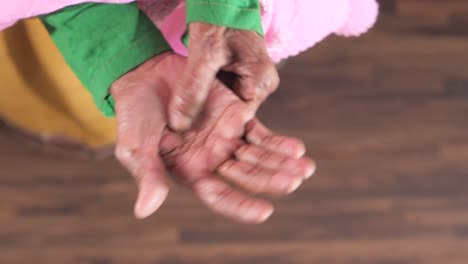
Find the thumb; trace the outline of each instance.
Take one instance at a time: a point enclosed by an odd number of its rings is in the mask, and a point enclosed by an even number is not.
[[[167,182],[167,173],[164,164],[159,155],[159,147],[164,127],[164,124],[157,115],[157,108],[150,112],[147,107],[155,105],[139,99],[140,103],[135,106],[135,104],[126,105],[124,100],[120,100],[116,105],[118,125],[117,141],[115,155],[122,165],[128,170],[135,180],[138,186],[138,197],[134,208],[135,216],[140,219],[148,217],[160,207],[168,195],[169,189]],[[152,112],[156,114],[150,115],[140,113],[149,113]],[[125,99],[131,98],[131,96],[127,96]],[[133,111],[126,111],[129,109]]]
[[[167,197],[169,190],[169,186],[166,181],[167,177],[165,169],[159,157],[153,161],[153,167],[143,174],[141,178],[136,177],[139,191],[137,200],[135,204],[134,211],[135,216],[140,219],[143,219],[149,216],[159,209]]]
[[[169,187],[166,181],[167,175],[164,165],[159,155],[159,147],[163,131],[167,123],[164,113],[166,87],[158,76],[153,74],[157,60],[150,61],[123,76],[112,85],[111,92],[114,99],[117,121],[117,141],[115,155],[122,165],[127,169],[137,182],[138,188],[138,197],[134,208],[135,216],[140,219],[148,217],[160,207],[168,195]]]
[[[138,187],[138,196],[135,204],[134,211],[135,216],[140,219],[146,218],[155,212],[160,207],[167,197],[169,190],[169,186],[166,180],[167,178],[167,173],[159,155],[153,154],[144,154],[137,150],[135,151],[125,147],[117,146],[116,153],[116,157],[127,170],[130,171],[136,182]]]

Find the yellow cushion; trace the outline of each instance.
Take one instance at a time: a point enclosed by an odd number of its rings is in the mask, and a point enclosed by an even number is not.
[[[96,108],[89,94],[66,64],[41,22],[37,19],[23,21],[0,33],[0,115],[10,123],[24,130],[43,136],[56,136],[65,137],[91,147],[100,147],[111,144],[115,141],[115,120],[105,118]]]

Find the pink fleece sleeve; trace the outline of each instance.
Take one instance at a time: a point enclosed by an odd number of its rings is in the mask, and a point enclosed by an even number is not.
[[[269,27],[265,30],[266,34],[266,40],[269,53],[274,61],[279,61],[298,54],[312,47],[330,35],[335,33],[347,37],[354,36],[358,36],[364,33],[374,25],[378,15],[378,3],[374,0],[290,0],[286,1],[278,0],[261,0],[272,4],[273,17]]]
[[[345,36],[357,36],[364,33],[373,26],[378,15],[378,3],[374,0],[260,0],[262,8],[261,12],[266,44],[268,52],[274,62],[278,62],[289,57],[294,56],[312,47],[333,33]],[[147,14],[156,23],[167,40],[175,51],[182,55],[187,55],[187,49],[180,40],[186,29],[185,20],[185,5],[183,1],[171,14],[161,21],[159,15],[154,15],[151,6],[141,6]]]
[[[133,0],[0,0],[0,31],[10,26],[20,19],[28,18],[36,16],[53,12],[67,6],[88,2],[109,3],[118,3],[116,4],[133,2]]]

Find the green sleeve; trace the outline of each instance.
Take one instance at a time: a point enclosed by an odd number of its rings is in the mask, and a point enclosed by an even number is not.
[[[114,116],[114,102],[109,92],[109,88],[115,80],[152,57],[171,49],[160,32],[146,16],[138,8],[136,3],[117,5],[119,4],[105,4],[87,3],[69,7],[43,17],[42,20],[51,34],[53,39],[67,62],[86,88],[90,91],[99,109],[107,116]]]
[[[260,11],[261,11],[259,0],[186,0],[187,10],[187,24],[194,22],[201,22],[229,27],[230,28],[254,31],[263,36],[263,31]],[[290,0],[281,0],[285,2]]]

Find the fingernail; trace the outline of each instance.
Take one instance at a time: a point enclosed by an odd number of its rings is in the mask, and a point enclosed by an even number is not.
[[[139,219],[143,219],[148,217],[156,211],[161,206],[167,195],[168,191],[163,188],[155,188],[157,189],[150,190],[146,189],[139,193],[137,201],[135,205],[134,214]]]
[[[304,145],[300,145],[296,151],[296,158],[300,158],[304,156],[306,153],[306,149]]]
[[[292,139],[292,138],[286,143],[282,143],[285,144],[289,144],[289,146],[295,146],[290,149],[291,153],[289,155],[293,156],[297,159],[298,159],[304,156],[306,152],[306,147],[303,142],[297,139]]]
[[[301,184],[302,184],[303,180],[302,176],[297,176],[296,174],[286,173],[282,172],[274,176],[272,181],[271,182],[272,187],[278,192],[282,194],[289,194],[293,192],[298,189]]]
[[[288,192],[288,194],[293,192],[297,190],[299,188],[302,183],[303,182],[301,178],[296,178],[298,179],[294,179],[290,184],[287,190]]]
[[[259,222],[264,222],[269,218],[270,218],[274,211],[274,208],[269,208],[271,209],[265,210],[265,212],[261,214],[259,218]]]
[[[316,167],[315,165],[310,167],[309,167],[306,174],[305,179],[309,179],[315,172],[316,171]]]
[[[299,164],[298,164],[296,159],[291,162],[291,166],[295,166],[290,170],[294,173],[293,174],[301,177],[305,179],[309,179],[315,172],[316,168],[315,162],[312,160],[308,158],[302,158]]]
[[[307,168],[306,172],[305,179],[309,179],[316,171],[317,167],[315,162],[312,160],[308,161],[310,162],[309,166]]]
[[[270,205],[264,204],[261,209],[257,207],[253,207],[248,210],[238,214],[242,222],[253,224],[260,224],[264,222],[272,215],[274,211],[274,207]]]

